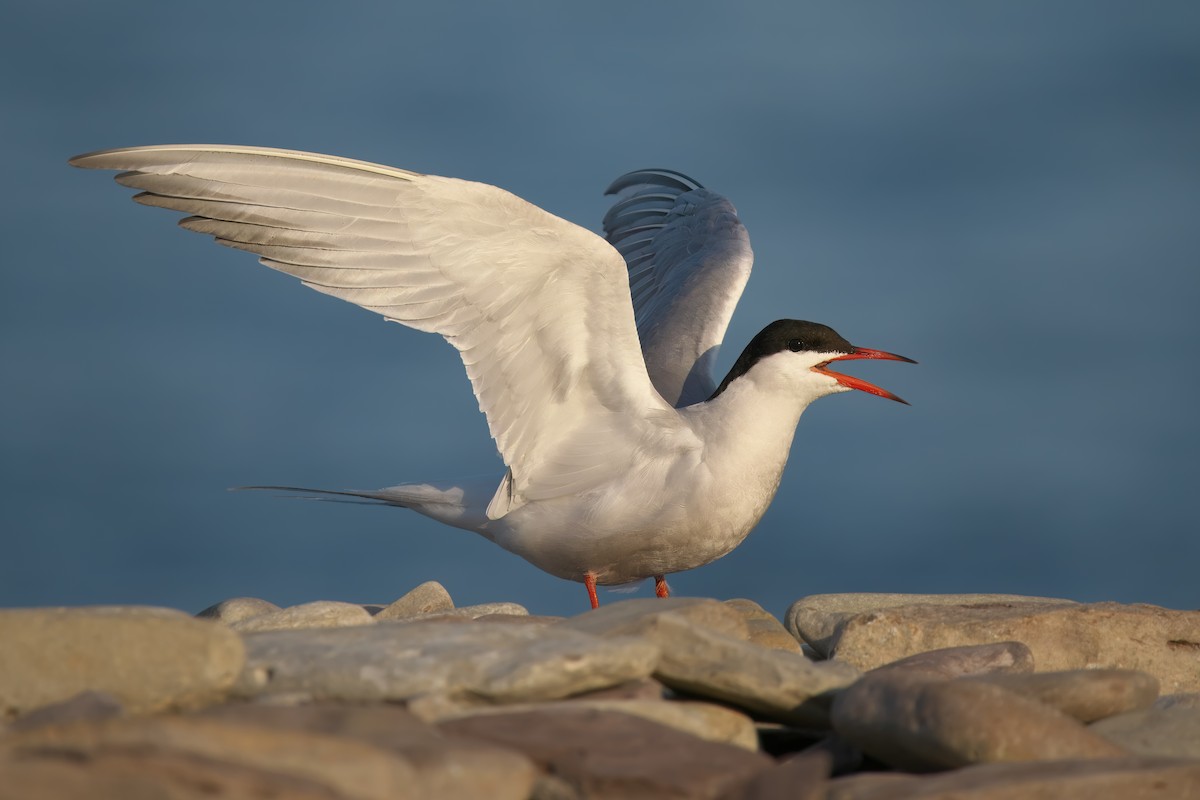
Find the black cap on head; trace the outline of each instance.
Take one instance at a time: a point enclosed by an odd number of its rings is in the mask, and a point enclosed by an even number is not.
[[[712,397],[719,396],[734,379],[746,373],[761,359],[782,351],[803,352],[838,353],[848,354],[855,350],[854,346],[830,327],[819,323],[797,320],[784,319],[772,322],[754,337],[739,357]]]

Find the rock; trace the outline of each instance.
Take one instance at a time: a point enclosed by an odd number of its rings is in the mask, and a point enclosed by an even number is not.
[[[1077,605],[1069,600],[998,594],[954,594],[938,595],[870,593],[812,595],[797,600],[788,610],[785,616],[786,627],[799,639],[809,644],[823,657],[830,657],[842,626],[855,617],[880,611],[916,606],[935,605],[968,608],[1032,604]],[[902,656],[871,664],[877,666]]]
[[[225,600],[209,607],[196,614],[197,618],[209,619],[228,624],[238,622],[256,616],[276,612],[282,610],[280,606],[260,598],[248,597],[239,597]]]
[[[89,691],[105,692],[115,697],[125,708],[136,713],[200,705],[219,699],[228,691],[244,665],[245,653],[241,638],[226,627],[170,609],[129,606],[104,607],[12,609],[0,612],[0,716],[18,714]]]
[[[373,624],[375,620],[365,608],[356,604],[333,601],[315,601],[251,617],[232,623],[230,627],[241,633],[298,629],[326,628],[367,625]]]
[[[413,795],[428,798],[480,798],[485,797],[526,798],[538,773],[530,760],[517,752],[487,743],[450,735],[418,719],[399,706],[383,704],[367,706],[325,703],[308,706],[285,708],[255,705],[239,705],[207,709],[201,715],[223,721],[260,726],[283,731],[301,731],[364,742],[397,754],[413,768]]]
[[[921,777],[868,773],[831,781],[826,797],[830,800],[1082,800],[1129,800],[1133,798],[1190,798],[1200,795],[1200,761],[1137,757],[1123,757],[1098,760],[985,764],[928,777]]]
[[[941,648],[1016,640],[1029,646],[1039,671],[1057,671],[1103,667],[1143,671],[1155,676],[1167,693],[1194,691],[1200,688],[1200,635],[1200,612],[1174,611],[1147,605],[1125,605],[1114,603],[1076,604],[1046,601],[956,605],[912,605],[859,614],[842,620],[832,638],[832,656],[867,670],[917,653]]]
[[[1176,707],[1196,708],[1200,710],[1200,693],[1181,693],[1160,696],[1154,703],[1154,708],[1166,709]]]
[[[764,648],[692,623],[682,618],[664,615],[654,627],[654,637],[663,652],[654,676],[675,690],[728,703],[775,720],[803,726],[828,726],[828,705],[833,692],[851,684],[860,675],[856,669],[840,662],[813,662],[799,654]]]
[[[1153,704],[1158,694],[1158,682],[1153,676],[1130,670],[1096,669],[1019,675],[989,675],[976,678],[1054,708],[1067,715],[1086,723],[1115,715],[1147,708]]]
[[[449,733],[484,740],[519,750],[566,783],[581,797],[610,798],[670,797],[715,798],[773,763],[767,756],[728,745],[709,742],[627,714],[596,710],[562,703],[556,710],[480,715],[443,723],[440,727]]]
[[[876,670],[903,670],[922,673],[932,677],[947,679],[973,675],[1016,673],[1031,673],[1035,667],[1030,649],[1020,642],[998,642],[1000,643],[946,648],[919,653],[881,666]]]
[[[449,593],[438,581],[428,581],[418,586],[397,600],[378,611],[375,615],[378,620],[399,620],[408,619],[424,615],[452,610],[454,605]]]
[[[56,754],[30,754],[0,760],[0,800],[57,800],[65,798],[86,798],[92,800],[241,800],[245,798],[286,798],[290,800],[352,800],[346,796],[320,784],[271,771],[261,770],[176,753],[116,751],[82,758],[66,758]]]
[[[750,642],[762,646],[801,654],[801,643],[783,626],[781,622],[754,601],[746,599],[732,599],[724,602],[725,605],[738,611],[746,621]]]
[[[441,617],[456,617],[473,620],[485,617],[504,616],[529,617],[529,612],[525,607],[519,604],[511,602],[495,602],[461,607],[437,615]]]
[[[63,701],[35,709],[18,718],[8,729],[14,732],[24,731],[47,725],[57,725],[80,721],[109,719],[123,715],[125,710],[120,701],[112,695],[105,692],[85,691]]]
[[[432,693],[471,693],[498,703],[555,699],[648,677],[659,659],[656,645],[627,637],[604,640],[551,626],[547,628],[465,621],[429,622],[384,622],[374,626],[260,633],[246,635],[247,665],[236,690],[247,697],[273,693],[307,693],[318,698],[350,700],[402,700]]]
[[[663,700],[667,689],[662,683],[652,678],[646,678],[635,681],[631,681],[607,688],[595,690],[571,696],[567,701],[584,700]]]
[[[1112,716],[1090,725],[1091,730],[1133,753],[1141,755],[1200,759],[1200,708],[1177,705],[1163,709],[1154,708]]]
[[[690,623],[741,640],[748,640],[750,635],[744,615],[736,609],[715,600],[700,598],[641,598],[618,602],[570,618],[560,623],[561,627],[585,633],[602,636],[631,635],[645,636],[655,640],[657,636],[656,629],[660,621],[668,618],[685,620]]]
[[[815,752],[794,756],[783,760],[775,766],[757,773],[744,784],[723,795],[721,800],[824,800],[831,767],[831,758],[827,753]]]
[[[629,714],[684,732],[708,741],[729,744],[753,751],[758,751],[758,736],[754,722],[747,716],[727,707],[701,702],[687,701],[637,700],[576,700],[536,704],[519,704],[461,709],[427,720],[433,722],[445,722],[452,719],[463,719],[483,714],[538,712],[576,714],[582,709]]]
[[[985,682],[971,679],[938,680],[899,669],[873,672],[835,697],[832,710],[833,729],[866,753],[892,766],[915,771],[950,769],[980,762],[1099,758],[1123,755],[1124,751],[1060,712]]]

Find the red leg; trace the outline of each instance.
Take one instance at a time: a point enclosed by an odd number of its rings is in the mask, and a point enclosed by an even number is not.
[[[665,598],[669,597],[670,592],[664,575],[657,575],[655,578],[655,585],[656,595],[660,598]]]
[[[598,608],[599,604],[596,589],[596,579],[594,574],[590,573],[586,573],[584,579],[585,586],[587,590],[592,610]]]

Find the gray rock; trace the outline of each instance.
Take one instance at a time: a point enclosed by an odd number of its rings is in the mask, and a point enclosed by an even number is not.
[[[121,716],[125,713],[125,709],[117,698],[105,692],[85,691],[66,700],[35,709],[21,716],[10,726],[9,730],[16,732],[34,729],[46,725],[57,725],[82,721],[107,719]]]
[[[471,620],[493,616],[506,616],[529,617],[529,612],[525,607],[519,604],[511,602],[495,602],[461,607],[439,614],[440,617],[457,617]]]
[[[209,619],[229,624],[255,616],[280,611],[281,607],[263,599],[252,597],[238,597],[222,601],[199,612],[194,616],[198,618]]]
[[[750,641],[761,646],[797,653],[802,653],[800,642],[784,627],[782,623],[756,602],[746,599],[731,599],[723,603],[739,612],[746,621]]]
[[[1141,755],[1200,759],[1200,708],[1177,705],[1163,709],[1153,708],[1112,716],[1094,723],[1089,729],[1133,753]]]
[[[832,760],[827,752],[801,753],[783,760],[775,766],[757,773],[746,783],[723,796],[720,800],[825,800]]]
[[[833,780],[828,785],[827,800],[1129,800],[1133,798],[1188,798],[1200,796],[1200,761],[1137,757],[1123,757],[1109,759],[983,764],[928,777],[867,773]]]
[[[1154,675],[1168,694],[1200,689],[1200,635],[1200,612],[1175,611],[1147,605],[1124,605],[1115,603],[1073,604],[1049,601],[906,606],[859,614],[845,619],[836,627],[832,655],[866,670],[918,653],[941,648],[1017,640],[1031,648],[1038,670],[1055,671],[1104,667],[1137,670]]]
[[[1158,694],[1158,682],[1153,676],[1130,670],[1096,669],[1019,675],[990,675],[976,678],[1054,708],[1073,718],[1086,723],[1115,715],[1147,708],[1153,704]]]
[[[809,644],[824,658],[830,657],[842,626],[850,620],[861,615],[913,606],[935,605],[967,608],[1034,604],[1075,605],[1074,601],[1059,599],[997,594],[943,594],[849,593],[813,595],[798,599],[788,610],[785,616],[786,627],[798,638]],[[877,666],[894,658],[871,665]]]
[[[860,674],[852,666],[837,662],[813,662],[799,654],[761,647],[692,623],[680,617],[664,615],[655,624],[654,637],[663,652],[654,676],[666,685],[679,691],[728,703],[775,720],[805,726],[828,726],[828,705],[833,692],[851,684]]]
[[[974,675],[1016,673],[1031,673],[1035,667],[1030,649],[1020,642],[998,642],[1000,643],[947,648],[924,652],[895,661],[877,668],[877,670],[907,670],[945,679]]]
[[[1004,761],[1104,758],[1121,755],[1126,752],[1060,712],[982,681],[969,679],[941,680],[899,669],[873,672],[835,698],[831,712],[834,730],[875,758],[902,769],[920,771],[957,768],[971,764]]]
[[[245,633],[299,629],[324,628],[370,625],[375,621],[371,614],[361,605],[334,601],[315,601],[251,617],[232,623],[231,627],[238,632]]]
[[[1182,707],[1200,709],[1200,693],[1180,693],[1160,696],[1154,703],[1154,708],[1167,709],[1177,707]]]
[[[13,609],[0,611],[0,716],[18,714],[89,691],[110,693],[129,711],[139,713],[173,707],[190,707],[212,702],[224,696],[245,664],[245,651],[240,637],[225,626],[170,609],[129,606],[108,607]]]
[[[767,756],[728,745],[710,742],[628,714],[596,710],[565,703],[553,710],[479,715],[444,723],[439,727],[452,734],[484,740],[521,751],[568,784],[582,798],[716,798],[772,764]]]
[[[272,693],[308,693],[319,698],[358,700],[402,700],[426,694],[470,693],[497,702],[536,701],[563,697],[647,677],[658,662],[658,649],[651,643],[629,638],[600,639],[551,626],[547,628],[462,621],[444,622],[381,623],[366,627],[247,634],[247,667],[238,683],[239,694],[250,696]]]
[[[669,618],[685,620],[691,624],[742,640],[749,640],[749,631],[744,615],[737,609],[710,598],[644,598],[627,600],[605,606],[568,619],[560,623],[561,627],[585,633],[603,636],[634,635],[657,639],[656,628],[661,620]]]
[[[399,620],[408,619],[428,614],[448,611],[454,609],[454,604],[448,591],[437,581],[428,581],[418,586],[397,600],[378,611],[375,615],[378,620]]]

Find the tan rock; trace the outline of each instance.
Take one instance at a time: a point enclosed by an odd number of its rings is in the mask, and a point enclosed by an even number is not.
[[[454,609],[454,602],[447,590],[438,581],[429,581],[421,584],[400,598],[378,611],[375,615],[378,620],[399,620],[408,619],[428,614],[444,612]]]
[[[1200,761],[1135,757],[1123,757],[1114,759],[985,764],[927,777],[867,773],[830,781],[826,800],[1130,800],[1134,798],[1182,799],[1200,796]]]
[[[841,621],[834,639],[833,656],[867,670],[924,651],[949,647],[1019,640],[1031,649],[1038,671],[1107,668],[1138,670],[1155,676],[1166,693],[1194,691],[1200,688],[1200,638],[1200,612],[1175,611],[1147,605],[1124,605],[1115,603],[1067,604],[1060,602],[1017,602],[965,605],[913,605],[860,614]]]
[[[439,727],[448,732],[517,749],[564,781],[582,797],[609,798],[665,797],[714,798],[746,781],[751,775],[773,764],[767,756],[729,745],[710,742],[628,714],[601,711],[564,703],[552,712],[534,711],[519,713],[479,715],[444,723]]]
[[[1094,669],[1019,675],[1015,674],[995,674],[976,678],[1054,708],[1073,718],[1086,723],[1116,715],[1147,708],[1153,704],[1158,694],[1158,682],[1153,676],[1132,670]]]
[[[246,661],[242,639],[227,627],[171,609],[130,606],[107,607],[13,609],[0,611],[0,715],[21,713],[89,691],[110,693],[128,710],[139,713],[173,707],[190,707],[218,700],[227,693]]]
[[[198,618],[210,619],[227,624],[238,622],[259,615],[276,612],[282,610],[280,606],[260,598],[248,597],[239,597],[225,600],[207,608],[196,614]]]
[[[703,627],[740,640],[749,640],[748,626],[742,613],[716,600],[701,598],[668,598],[638,598],[611,604],[567,619],[560,623],[560,627],[599,636],[636,635],[654,639],[659,621],[667,618],[682,619],[696,626]]]
[[[1164,709],[1153,708],[1112,716],[1090,725],[1091,730],[1133,753],[1141,755],[1200,759],[1200,708],[1191,708],[1179,704]]]
[[[1003,607],[1028,604],[1075,605],[1074,601],[1059,599],[997,594],[943,594],[849,593],[813,595],[798,599],[788,610],[785,616],[786,627],[798,638],[809,644],[824,658],[830,657],[841,627],[850,620],[861,615],[893,609],[932,605],[969,608]],[[876,666],[903,656],[898,656],[872,665]]]
[[[920,771],[955,768],[977,763],[1012,761],[1097,758],[1121,755],[1126,752],[1058,711],[985,682],[970,679],[940,680],[901,670],[874,671],[836,697],[831,711],[834,730],[873,757],[902,769]]]
[[[1030,649],[1020,642],[1000,642],[994,644],[974,645],[947,648],[919,653],[881,666],[876,670],[904,670],[947,679],[973,675],[1017,673],[1031,673],[1035,667]]]
[[[746,621],[750,642],[762,646],[801,654],[801,643],[772,615],[756,602],[746,599],[733,599],[725,601],[725,605],[738,611]]]
[[[823,752],[801,754],[787,758],[770,768],[759,772],[744,784],[724,795],[720,800],[824,800],[831,768],[831,757]]]
[[[231,623],[232,628],[241,633],[301,629],[342,627],[374,624],[375,620],[369,612],[360,605],[335,601],[315,601],[286,608],[278,611],[257,615]]]

